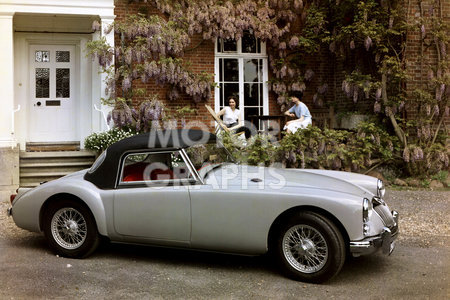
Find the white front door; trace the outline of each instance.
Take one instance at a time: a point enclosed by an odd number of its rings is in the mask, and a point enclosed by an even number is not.
[[[77,109],[74,84],[75,68],[75,47],[68,45],[31,45],[29,58],[30,62],[30,89],[29,132],[28,136],[30,142],[44,142],[75,141],[78,139],[77,128]]]

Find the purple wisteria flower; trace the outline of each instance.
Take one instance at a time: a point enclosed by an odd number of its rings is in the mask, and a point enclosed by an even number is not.
[[[351,47],[349,48],[353,50],[354,48],[355,50],[355,44],[354,40],[351,40],[349,46]]]
[[[403,160],[408,163],[409,161],[410,163],[410,152],[408,147],[405,147],[403,153]]]
[[[374,104],[374,112],[376,113],[380,113],[381,111],[381,103],[378,101],[377,100]]]
[[[309,81],[310,80],[312,79],[314,75],[314,71],[310,69],[307,69],[304,76],[305,80]]]
[[[439,105],[435,104],[437,105],[434,105],[433,112],[435,115],[439,115],[440,111],[439,109]]]
[[[321,94],[325,94],[328,90],[328,85],[329,84],[325,83],[323,84],[317,88],[318,93]]]
[[[129,76],[128,76],[124,78],[122,82],[122,88],[126,91],[128,91],[131,87],[131,80]]]
[[[335,53],[336,49],[336,45],[335,41],[334,41],[330,43],[329,48],[330,52]]]
[[[368,36],[367,36],[364,42],[365,47],[367,51],[369,50],[372,45],[372,39]]]
[[[356,87],[353,92],[353,101],[355,104],[358,100],[359,95],[358,94],[358,90]]]
[[[375,97],[377,101],[381,98],[382,92],[381,86],[380,88],[377,88],[375,95]]]
[[[290,41],[289,44],[290,48],[294,48],[298,46],[299,44],[299,38],[297,36],[293,36]]]

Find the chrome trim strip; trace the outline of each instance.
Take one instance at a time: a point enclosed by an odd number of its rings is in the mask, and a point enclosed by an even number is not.
[[[11,207],[7,209],[7,215],[8,217],[12,216],[12,207]]]
[[[193,165],[192,162],[186,152],[184,148],[180,150],[180,153],[182,157],[183,157],[185,162],[191,173],[192,175],[193,173],[194,178],[202,184],[204,184],[203,180],[202,179],[197,171]]]

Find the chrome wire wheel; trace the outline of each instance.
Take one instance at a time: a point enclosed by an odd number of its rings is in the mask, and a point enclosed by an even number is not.
[[[56,243],[60,246],[65,249],[71,250],[79,248],[85,242],[87,235],[87,224],[85,219],[81,213],[77,210],[69,207],[65,207],[58,210],[53,216],[51,220],[51,233]]]
[[[297,271],[310,274],[320,271],[325,265],[328,259],[329,252],[326,240],[320,232],[314,228],[308,225],[295,225],[287,230],[284,235],[282,241],[282,252],[288,263]]]

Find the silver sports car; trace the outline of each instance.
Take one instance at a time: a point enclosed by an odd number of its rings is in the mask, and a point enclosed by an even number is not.
[[[312,282],[324,282],[340,272],[348,252],[355,256],[372,254],[378,250],[387,255],[393,251],[398,231],[398,213],[390,210],[383,199],[385,190],[382,182],[375,178],[355,173],[321,170],[265,168],[223,162],[224,148],[218,147],[213,154],[204,150],[216,136],[200,130],[167,130],[138,135],[115,143],[100,155],[92,167],[30,189],[19,188],[16,196],[11,198],[11,207],[8,212],[19,227],[35,232],[44,232],[50,246],[60,255],[68,257],[86,257],[96,249],[102,236],[114,242],[139,243],[250,255],[257,255],[270,252],[286,275],[297,280]],[[201,164],[202,153],[208,153],[209,162]]]

